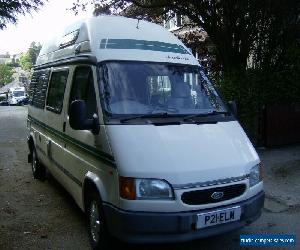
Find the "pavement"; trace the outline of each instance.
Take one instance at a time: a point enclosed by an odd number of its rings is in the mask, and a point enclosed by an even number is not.
[[[260,148],[257,150],[263,163],[264,167],[264,183],[266,196],[265,203],[265,209],[272,212],[277,212],[290,211],[296,210],[300,211],[300,144],[284,146],[283,147],[266,149]]]

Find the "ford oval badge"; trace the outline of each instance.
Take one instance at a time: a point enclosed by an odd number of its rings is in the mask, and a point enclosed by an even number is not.
[[[212,192],[211,198],[215,200],[217,200],[221,199],[224,195],[224,193],[222,192],[214,192],[213,194]]]

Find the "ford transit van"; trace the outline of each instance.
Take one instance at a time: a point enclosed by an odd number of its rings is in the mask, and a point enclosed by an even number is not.
[[[260,159],[232,111],[228,108],[196,59],[182,42],[161,26],[144,21],[112,16],[100,16],[75,23],[65,29],[63,33],[43,45],[32,76],[29,95],[28,128],[29,159],[35,179],[45,179],[46,168],[65,188],[73,197],[78,206],[86,213],[89,238],[94,249],[106,246],[112,236],[127,242],[142,243],[158,243],[187,241],[224,233],[241,227],[254,221],[260,216],[264,198]]]

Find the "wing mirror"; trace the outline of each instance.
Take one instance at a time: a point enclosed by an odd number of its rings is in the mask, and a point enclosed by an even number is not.
[[[92,119],[87,118],[87,111],[85,101],[81,100],[76,100],[71,103],[69,115],[69,122],[71,127],[75,130],[91,130],[93,134],[98,134],[100,130],[100,127],[98,118],[95,114]]]
[[[236,101],[229,101],[228,104],[228,106],[230,110],[235,117],[237,117],[237,106]]]

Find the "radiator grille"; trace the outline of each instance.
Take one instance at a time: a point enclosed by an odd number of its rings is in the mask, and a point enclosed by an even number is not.
[[[200,205],[219,202],[235,198],[241,195],[245,192],[246,188],[246,184],[235,184],[235,185],[213,188],[202,190],[192,191],[183,193],[181,197],[182,201],[186,204],[191,205]],[[220,198],[216,199],[212,198],[212,195],[216,192],[223,192],[223,196]]]

